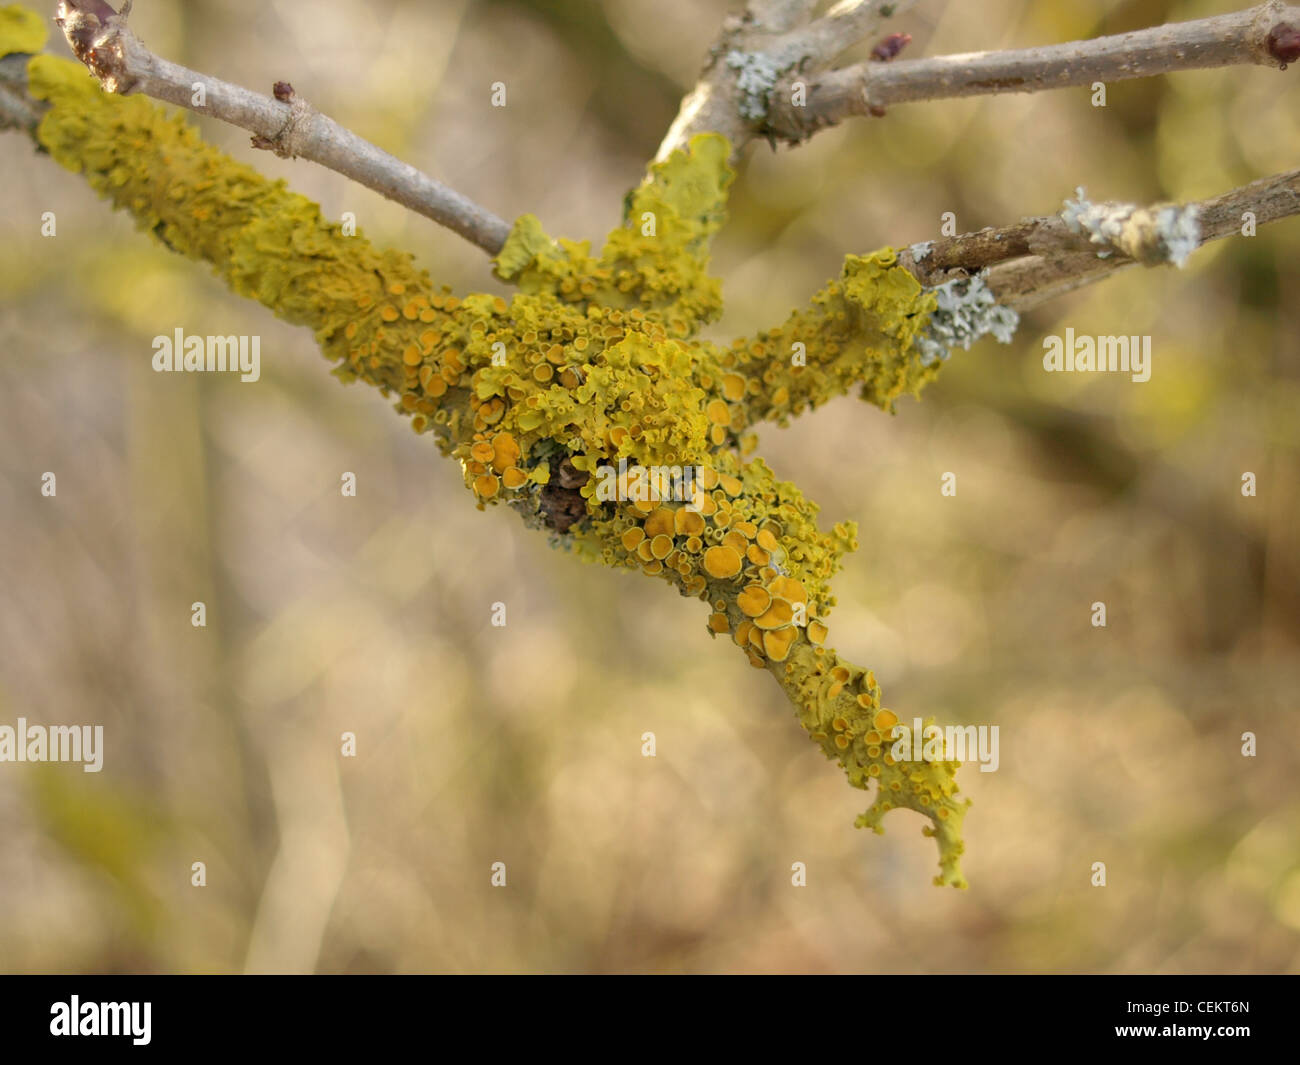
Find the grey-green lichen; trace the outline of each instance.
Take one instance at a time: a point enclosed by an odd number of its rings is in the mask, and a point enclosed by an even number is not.
[[[913,244],[908,249],[914,260],[919,263],[925,260],[931,253],[933,249],[933,241],[926,241]]]
[[[789,64],[783,66],[767,54],[743,52],[733,49],[725,54],[724,61],[728,67],[737,72],[737,88],[740,94],[737,104],[740,115],[749,121],[763,121],[767,116],[773,90],[780,75],[789,68]]]
[[[1084,188],[1076,189],[1077,200],[1066,200],[1060,216],[1072,233],[1088,235],[1091,242],[1104,247],[1097,257],[1105,258],[1117,251],[1147,265],[1170,263],[1180,268],[1202,241],[1197,205],[1142,207],[1124,204],[1092,203],[1085,198]]]
[[[831,578],[857,542],[852,522],[821,530],[817,507],[758,458],[746,458],[747,427],[764,418],[779,421],[859,385],[864,398],[888,410],[899,395],[917,392],[938,371],[924,340],[942,296],[925,291],[889,249],[846,259],[841,275],[780,326],[726,346],[696,336],[722,308],[720,284],[708,274],[708,240],[723,222],[730,173],[726,140],[705,134],[659,165],[627,201],[626,223],[612,232],[597,255],[584,243],[551,239],[532,216],[520,218],[496,261],[497,275],[517,286],[513,298],[455,294],[434,285],[405,252],[380,250],[323,219],[315,205],[204,144],[192,128],[143,99],[107,96],[73,63],[40,55],[27,67],[32,93],[52,104],[36,133],[41,145],[170,248],[211,266],[228,285],[289,321],[310,327],[338,377],[372,383],[459,465],[479,507],[505,502],[588,558],[652,575],[709,604],[709,632],[729,636],[755,667],[768,670],[785,689],[810,736],[858,788],[876,787],[874,803],[857,823],[874,829],[891,808],[912,808],[930,819],[940,853],[940,883],[962,886],[960,826],[967,802],[957,797],[956,762],[896,762],[886,742],[897,715],[882,707],[875,677],[826,647]],[[690,467],[698,472],[694,495],[678,499],[662,488],[611,500],[597,491],[597,473],[621,459],[645,467]]]
[[[959,346],[968,351],[974,342],[991,333],[1001,343],[1009,343],[1019,323],[1019,315],[1015,310],[999,304],[981,275],[956,279],[930,289],[937,303],[915,345],[919,349],[921,365],[928,367],[948,358],[951,349]]]

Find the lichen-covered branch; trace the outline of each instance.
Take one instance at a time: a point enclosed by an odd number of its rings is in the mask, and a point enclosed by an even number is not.
[[[120,15],[101,0],[60,0],[56,18],[75,53],[110,93],[137,93],[233,124],[254,134],[253,144],[282,156],[305,158],[331,169],[440,224],[494,255],[499,251],[509,232],[509,224],[472,200],[383,151],[308,105],[286,83],[276,83],[276,97],[265,96],[172,63],[148,51],[126,24],[129,3]]]
[[[900,394],[916,394],[938,371],[918,342],[937,303],[907,271],[897,265],[895,254],[887,250],[871,256],[848,256],[840,276],[815,295],[807,308],[793,312],[786,321],[751,338],[737,338],[725,354],[729,368],[760,386],[746,391],[741,408],[746,424],[770,420],[784,425],[790,418],[858,387],[863,399],[889,411]]]
[[[1274,0],[1246,10],[1083,41],[1021,49],[903,60],[888,63],[864,62],[840,69],[786,74],[771,97],[763,133],[796,144],[818,131],[853,116],[882,114],[884,108],[900,103],[1015,92],[1033,92],[1155,76],[1183,70],[1250,64],[1283,68],[1300,57],[1300,7]],[[802,82],[802,91],[795,92],[795,81]]]
[[[48,152],[178,254],[209,264],[234,291],[259,301],[285,320],[310,327],[339,377],[373,384],[460,466],[479,507],[504,503],[581,556],[651,575],[708,604],[708,631],[730,636],[753,665],[773,673],[814,741],[842,765],[855,787],[876,786],[874,803],[858,822],[877,829],[886,811],[909,807],[929,818],[940,849],[940,883],[962,886],[960,826],[966,803],[957,797],[954,762],[895,760],[887,735],[898,718],[882,706],[874,676],[828,649],[826,619],[835,604],[828,582],[856,541],[851,523],[820,530],[815,505],[758,459],[742,460],[736,438],[756,367],[735,367],[726,352],[697,338],[697,330],[721,308],[718,283],[707,274],[708,239],[722,222],[730,176],[726,141],[703,135],[659,166],[628,201],[629,223],[613,232],[598,256],[583,243],[550,240],[527,215],[516,224],[497,261],[498,274],[519,289],[510,301],[478,293],[460,298],[436,287],[405,253],[378,250],[323,219],[315,205],[202,142],[196,131],[142,99],[106,95],[74,63],[39,55],[26,63],[30,93],[48,106],[33,135]],[[887,305],[891,318],[924,319],[928,303],[885,253],[872,259],[880,270],[860,277],[862,306]],[[623,463],[651,473],[648,483],[612,490],[608,472]],[[911,287],[876,299],[867,292],[874,278],[902,278]],[[654,472],[676,471],[667,483]]]
[[[967,803],[958,796],[955,761],[894,757],[891,732],[897,723],[870,671],[842,660],[828,645],[831,580],[857,542],[852,522],[821,529],[816,505],[749,452],[755,422],[785,419],[853,388],[884,409],[933,378],[948,350],[991,334],[1007,340],[1017,321],[1007,272],[1033,260],[1060,284],[1123,261],[1181,261],[1212,225],[1226,232],[1235,210],[1257,197],[1263,221],[1296,212],[1295,178],[1188,210],[1072,202],[1056,219],[1025,220],[1000,237],[984,234],[923,249],[847,256],[841,275],[779,325],[723,346],[698,336],[722,311],[721,287],[709,270],[709,242],[723,224],[735,145],[713,131],[681,137],[626,200],[624,221],[595,253],[588,243],[554,239],[528,214],[499,236],[495,272],[516,288],[511,299],[439,289],[405,252],[377,249],[322,218],[316,205],[205,144],[191,127],[140,97],[105,94],[76,64],[46,56],[3,58],[40,49],[31,16],[0,17],[0,114],[172,250],[210,266],[233,290],[310,329],[341,380],[366,382],[394,401],[395,409],[460,465],[470,497],[480,509],[504,504],[559,545],[608,566],[639,571],[707,604],[709,633],[730,638],[752,665],[773,674],[813,741],[875,799],[858,824],[874,828],[895,807],[921,812],[939,846],[940,883],[963,886],[961,824]],[[825,26],[860,34],[903,5],[850,1],[809,22],[806,6],[774,1],[762,5],[773,25],[735,27],[729,44],[766,44],[716,57],[741,77],[729,80],[732,104],[753,108],[737,129],[742,141],[763,126],[771,72],[750,60],[821,62],[830,52]],[[94,2],[76,6],[84,21],[65,28],[87,64],[117,90],[135,88],[149,66],[132,66],[133,45],[116,14],[88,20]],[[295,155],[300,130],[277,131],[274,145]]]
[[[737,434],[761,420],[782,423],[835,397],[857,391],[861,398],[888,411],[900,395],[919,393],[954,348],[966,348],[987,335],[1009,343],[1022,312],[1047,299],[1108,276],[1129,265],[1182,265],[1194,250],[1209,241],[1240,233],[1247,220],[1255,226],[1300,214],[1300,170],[1254,182],[1197,204],[1144,206],[1088,202],[1081,189],[1057,216],[1028,218],[1008,226],[915,245],[896,254],[886,251],[869,257],[847,256],[842,274],[814,296],[807,309],[794,311],[783,324],[734,341],[723,356],[729,369],[749,373],[750,388],[732,425]],[[722,385],[739,398],[741,385],[726,377]]]
[[[1300,169],[1264,178],[1203,201],[1182,206],[1160,205],[1145,208],[1127,204],[1090,204],[1082,198],[1067,201],[1060,215],[1030,218],[1005,226],[915,245],[899,254],[900,263],[926,287],[938,286],[954,278],[981,274],[1000,305],[1020,311],[1134,265],[1182,264],[1193,250],[1211,241],[1242,234],[1243,227],[1263,225],[1300,214]]]

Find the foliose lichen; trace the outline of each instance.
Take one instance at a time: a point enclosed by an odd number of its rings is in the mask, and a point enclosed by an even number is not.
[[[921,364],[926,367],[932,367],[949,356],[951,349],[959,346],[968,351],[974,342],[989,334],[1002,343],[1009,343],[1019,323],[1019,316],[1016,311],[999,303],[981,275],[954,279],[929,290],[935,298],[936,306],[920,336],[915,341]]]
[[[960,825],[968,802],[957,797],[956,762],[898,762],[889,754],[895,713],[883,707],[874,674],[843,661],[827,644],[831,578],[857,541],[853,522],[820,529],[817,507],[758,458],[745,458],[747,427],[761,420],[780,421],[859,385],[863,398],[888,410],[899,395],[917,392],[937,372],[936,343],[966,343],[981,331],[1011,327],[984,302],[977,285],[926,292],[889,249],[846,259],[840,275],[780,326],[722,347],[696,337],[722,308],[720,284],[708,274],[708,242],[725,218],[729,145],[717,135],[701,135],[652,171],[627,200],[626,220],[594,255],[587,243],[551,239],[532,215],[520,217],[495,263],[497,275],[517,286],[511,300],[479,293],[460,297],[434,285],[405,252],[377,249],[322,217],[316,205],[206,145],[192,128],[142,98],[107,96],[76,63],[39,55],[28,64],[31,92],[51,105],[36,134],[43,147],[172,250],[208,264],[234,291],[257,300],[288,321],[309,327],[341,380],[369,382],[459,464],[478,507],[505,503],[585,557],[664,580],[708,605],[707,630],[730,638],[753,666],[769,671],[790,697],[803,727],[857,788],[876,787],[873,805],[857,823],[877,830],[889,810],[906,807],[929,817],[940,853],[940,883],[962,886]],[[691,468],[694,490],[683,498],[662,481],[613,500],[599,490],[599,471],[623,461],[645,468]]]
[[[742,117],[751,121],[761,121],[767,118],[772,93],[779,77],[789,66],[783,66],[771,57],[762,53],[750,53],[732,49],[725,55],[724,60],[729,68],[737,71],[737,87],[740,93],[738,109]]]
[[[1103,259],[1117,251],[1148,265],[1168,263],[1181,267],[1202,241],[1197,205],[1166,205],[1148,208],[1124,204],[1096,204],[1086,200],[1083,187],[1076,189],[1077,200],[1066,200],[1060,216],[1073,234],[1087,233],[1092,243],[1107,249],[1096,254]]]
[[[914,260],[919,263],[925,260],[931,253],[933,249],[933,241],[926,241],[913,244],[908,248]]]

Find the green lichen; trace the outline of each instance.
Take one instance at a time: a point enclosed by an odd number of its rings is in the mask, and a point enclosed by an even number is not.
[[[282,319],[309,327],[340,378],[373,384],[456,460],[479,507],[505,502],[585,557],[656,576],[710,605],[709,631],[730,636],[754,666],[770,671],[790,697],[806,730],[856,787],[877,786],[875,803],[857,822],[875,830],[890,808],[911,808],[930,818],[940,851],[940,882],[962,886],[960,824],[967,803],[956,798],[955,763],[895,763],[882,736],[888,718],[872,673],[846,663],[825,646],[827,618],[835,603],[828,584],[857,538],[852,522],[820,530],[816,506],[757,458],[745,459],[746,427],[766,418],[779,421],[859,385],[864,398],[885,408],[935,376],[915,344],[935,304],[889,250],[847,258],[841,275],[780,326],[724,347],[698,339],[698,331],[722,311],[721,284],[709,274],[709,242],[725,219],[729,146],[719,135],[701,135],[652,171],[625,202],[625,219],[595,255],[587,243],[551,239],[532,215],[519,219],[495,263],[496,274],[517,287],[511,301],[479,293],[460,298],[439,287],[401,251],[380,250],[323,218],[316,205],[204,144],[193,129],[143,99],[106,96],[76,63],[40,56],[28,64],[31,92],[51,105],[36,133],[41,145],[168,247],[209,265],[236,292],[260,301]],[[687,499],[659,491],[634,500],[602,497],[597,474],[620,460],[641,467],[688,467],[698,473],[697,490]]]

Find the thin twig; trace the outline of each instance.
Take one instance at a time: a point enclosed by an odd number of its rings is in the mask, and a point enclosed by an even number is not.
[[[1300,57],[1300,7],[1272,0],[1247,10],[1084,41],[1024,49],[945,56],[883,63],[867,62],[810,75],[789,74],[774,93],[764,133],[797,144],[815,132],[851,116],[877,114],[892,104],[1001,93],[1033,92],[1155,76],[1177,71],[1239,65],[1262,65],[1283,69]]]
[[[29,133],[35,130],[47,105],[32,98],[28,92],[26,72],[26,66],[30,56],[18,53],[0,57],[0,129],[17,129]]]
[[[1002,228],[991,228],[914,247],[899,254],[900,262],[928,287],[988,268],[986,283],[1002,305],[1021,311],[1140,263],[1138,259],[1113,249],[1101,249],[1106,257],[1099,257],[1097,245],[1085,234],[1076,234],[1060,215],[1025,219]],[[1256,181],[1192,205],[1199,228],[1195,246],[1241,234],[1249,212],[1256,226],[1300,214],[1300,170],[1293,170]]]
[[[73,50],[110,93],[137,93],[236,125],[254,134],[253,144],[285,157],[303,157],[337,172],[450,229],[491,254],[499,252],[512,228],[507,222],[461,194],[399,160],[307,105],[284,83],[276,83],[277,98],[261,95],[170,62],[151,53],[125,24],[126,4],[120,16],[101,0],[60,0],[56,17]]]

